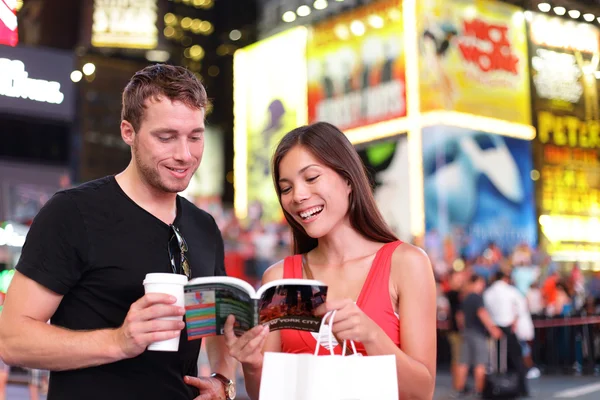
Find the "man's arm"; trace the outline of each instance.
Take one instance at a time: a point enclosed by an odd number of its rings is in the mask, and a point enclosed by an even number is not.
[[[455,320],[456,318],[456,327],[459,331],[463,331],[465,326],[464,314],[462,310],[460,310],[456,312]]]
[[[480,306],[477,311],[477,315],[481,321],[484,326],[488,331],[492,337],[498,339],[502,336],[502,332],[495,324],[492,320],[488,312],[485,308],[486,307]]]
[[[176,328],[184,323],[180,321],[150,321],[159,317],[173,315],[183,315],[183,310],[167,303],[173,304],[176,300],[162,294],[147,295],[133,304],[124,324],[120,329],[106,329],[90,331],[74,331],[47,324],[62,300],[62,296],[53,292],[17,271],[9,288],[3,310],[0,316],[0,356],[7,364],[47,370],[67,370],[102,365],[138,355],[152,342],[177,337],[180,333],[181,328]]]

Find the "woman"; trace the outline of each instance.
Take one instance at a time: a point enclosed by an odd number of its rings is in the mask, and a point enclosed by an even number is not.
[[[275,187],[286,218],[293,231],[294,255],[270,267],[263,276],[263,283],[282,278],[314,278],[328,285],[328,301],[317,309],[316,314],[321,316],[332,310],[337,310],[332,330],[337,340],[354,340],[358,351],[366,355],[396,355],[400,398],[431,399],[434,393],[436,354],[436,289],[431,265],[425,253],[412,245],[399,242],[386,225],[377,209],[364,168],[356,151],[344,134],[331,124],[321,122],[291,130],[280,142],[273,157],[273,169]],[[258,398],[264,352],[314,353],[316,338],[307,332],[284,330],[269,333],[267,327],[256,327],[238,338],[233,333],[234,318],[230,316],[225,327],[225,337],[230,353],[242,363],[248,393],[253,400]],[[335,353],[340,354],[342,346],[335,345]],[[330,354],[327,349],[321,348],[319,354]]]

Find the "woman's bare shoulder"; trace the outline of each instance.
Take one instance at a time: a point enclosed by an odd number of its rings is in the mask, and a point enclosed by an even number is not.
[[[262,279],[262,284],[276,280],[283,279],[284,273],[284,264],[285,260],[283,259],[272,265],[264,272]]]
[[[414,278],[431,276],[433,272],[432,266],[429,257],[423,249],[408,243],[403,243],[394,250],[392,257],[392,273],[396,280],[406,281]]]

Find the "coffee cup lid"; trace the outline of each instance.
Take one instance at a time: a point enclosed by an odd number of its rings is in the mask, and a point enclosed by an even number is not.
[[[154,284],[158,283],[167,284],[177,284],[184,285],[189,282],[187,276],[181,274],[169,273],[150,273],[146,275],[146,276],[143,282],[144,285],[149,284]]]

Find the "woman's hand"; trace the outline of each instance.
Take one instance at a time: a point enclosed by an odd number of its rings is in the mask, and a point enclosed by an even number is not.
[[[336,300],[328,301],[324,304],[318,307],[315,311],[315,316],[324,316],[327,312],[336,310],[332,331],[338,341],[350,340],[356,342],[360,342],[366,345],[377,340],[380,334],[384,331],[371,319],[349,298],[344,300]]]
[[[235,318],[233,315],[229,315],[226,321],[224,328],[225,343],[230,355],[248,367],[259,369],[262,368],[263,355],[262,350],[269,332],[269,327],[260,325],[255,327],[248,331],[238,338],[234,332]]]

